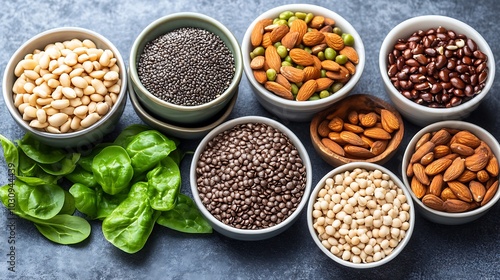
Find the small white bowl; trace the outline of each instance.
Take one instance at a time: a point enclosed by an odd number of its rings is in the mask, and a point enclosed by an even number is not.
[[[365,51],[362,39],[358,33],[352,25],[340,15],[326,8],[314,5],[306,4],[289,4],[270,9],[257,17],[249,26],[243,38],[241,47],[243,56],[243,66],[246,76],[249,81],[253,92],[259,103],[267,110],[281,119],[300,122],[306,122],[311,120],[314,114],[327,108],[332,104],[342,99],[355,87],[362,75],[365,63]],[[283,11],[304,12],[331,18],[335,20],[335,25],[341,28],[344,33],[348,33],[353,36],[355,41],[354,45],[359,57],[359,62],[356,66],[356,72],[346,84],[338,91],[326,98],[310,101],[297,101],[284,99],[265,89],[263,85],[257,82],[250,67],[250,54],[253,50],[250,41],[250,35],[256,23],[263,19],[269,18],[273,19],[279,16]]]
[[[415,134],[406,147],[402,161],[401,169],[402,179],[406,187],[411,190],[411,184],[406,172],[411,157],[414,152],[415,143],[425,134],[429,132],[435,132],[443,128],[448,128],[464,130],[468,130],[486,143],[497,158],[500,158],[500,145],[496,139],[489,132],[477,125],[463,121],[452,120],[434,123],[423,128]],[[423,204],[421,200],[416,197],[412,190],[410,192],[413,200],[418,212],[422,214],[427,219],[435,223],[450,225],[455,225],[464,224],[476,220],[488,212],[500,199],[500,191],[497,191],[493,198],[485,205],[472,210],[460,213],[450,213],[442,211],[438,211],[430,208]]]
[[[310,196],[307,208],[307,223],[310,234],[316,244],[324,254],[339,264],[350,268],[359,269],[367,269],[381,266],[395,259],[403,250],[411,238],[415,225],[415,212],[413,202],[409,191],[395,174],[386,168],[376,163],[364,162],[350,162],[335,168],[326,174],[317,184],[313,189]],[[319,191],[323,188],[327,179],[333,177],[338,174],[342,174],[347,171],[354,171],[357,167],[368,171],[379,170],[390,176],[390,178],[403,192],[410,207],[409,212],[409,227],[404,237],[393,250],[391,253],[380,260],[368,263],[354,263],[336,256],[327,249],[321,242],[313,225],[314,221],[313,215],[314,205],[318,196]]]
[[[124,61],[118,49],[107,39],[103,36],[93,31],[76,27],[61,27],[42,32],[33,37],[21,45],[12,56],[7,64],[4,74],[2,85],[5,103],[12,117],[23,130],[32,134],[34,138],[48,145],[66,148],[86,148],[90,145],[101,142],[105,135],[113,131],[123,112],[126,104],[127,96],[127,73]],[[14,72],[17,63],[23,59],[25,55],[32,53],[36,49],[42,49],[49,44],[70,40],[75,38],[80,40],[89,39],[93,41],[99,49],[110,49],[117,60],[116,64],[119,66],[120,72],[121,88],[116,102],[111,108],[108,113],[94,124],[87,128],[78,131],[58,134],[40,131],[29,126],[28,122],[24,121],[19,111],[15,106],[13,100],[12,87],[16,79]]]
[[[426,15],[408,19],[395,26],[387,35],[381,45],[379,55],[379,67],[385,89],[391,100],[402,115],[409,121],[420,126],[424,126],[438,121],[449,120],[460,120],[466,118],[471,112],[475,110],[484,99],[492,87],[495,75],[495,61],[493,53],[488,43],[475,29],[463,22],[456,19],[444,16],[434,15]],[[489,69],[488,77],[482,91],[470,100],[455,107],[447,108],[430,108],[426,106],[420,105],[404,97],[393,85],[388,75],[388,54],[392,51],[394,46],[398,39],[407,38],[414,32],[421,30],[426,30],[432,28],[438,28],[440,25],[459,34],[463,34],[475,41],[479,49],[488,56],[487,65]]]
[[[305,208],[311,190],[312,182],[312,166],[307,151],[297,136],[290,130],[282,124],[274,120],[268,118],[257,116],[246,116],[230,120],[218,126],[204,137],[198,146],[195,152],[191,163],[190,180],[191,189],[195,203],[200,210],[202,214],[216,231],[228,237],[239,240],[248,241],[253,241],[267,239],[275,236],[283,232],[291,226],[299,217],[301,212]],[[215,218],[207,209],[202,202],[199,195],[196,172],[198,161],[208,142],[218,135],[240,124],[246,124],[248,123],[259,123],[266,124],[276,129],[285,134],[296,148],[299,153],[301,159],[306,170],[306,179],[304,191],[300,202],[294,212],[282,222],[270,227],[259,229],[239,229],[228,225]]]

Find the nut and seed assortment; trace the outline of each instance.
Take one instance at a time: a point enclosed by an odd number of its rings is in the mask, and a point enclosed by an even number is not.
[[[160,99],[173,104],[184,106],[198,106],[214,100],[223,93],[230,85],[235,74],[235,61],[232,53],[221,38],[215,34],[205,29],[190,27],[183,27],[171,31],[154,39],[146,44],[138,62],[137,71],[141,82],[147,90]]]
[[[488,76],[487,55],[480,50],[475,41],[463,34],[458,34],[452,30],[440,26],[425,31],[419,30],[415,32],[408,38],[400,39],[395,43],[393,51],[388,54],[388,68],[387,72],[393,84],[402,95],[418,104],[434,108],[447,108],[457,106],[471,99],[482,91]]]
[[[327,97],[341,89],[356,72],[356,66],[359,62],[358,54],[354,46],[354,37],[350,34],[345,33],[336,25],[334,19],[311,13],[284,11],[275,19],[264,19],[257,22],[253,28],[250,39],[253,49],[250,55],[253,74],[258,83],[262,84],[266,89],[283,98],[298,101],[315,100]]]
[[[108,49],[97,48],[95,43],[88,39],[74,39],[46,45],[43,50],[37,49],[32,53],[25,56],[17,65],[14,73],[17,78],[12,87],[14,104],[18,109],[25,121],[29,122],[29,126],[42,131],[53,133],[64,133],[76,131],[89,127],[107,114],[116,101],[121,88],[120,70],[113,52]]]
[[[400,128],[401,124],[395,114],[387,109],[377,108],[371,111],[348,109],[341,108],[329,114],[319,124],[316,131],[321,138],[321,143],[328,149],[334,153],[343,157],[353,158],[362,160],[372,158],[382,154],[386,149],[391,140]]]
[[[263,229],[279,224],[289,217],[296,209],[303,197],[306,184],[306,170],[299,152],[290,140],[285,134],[271,126],[263,123],[243,123],[235,126],[217,135],[209,141],[200,155],[196,168],[197,186],[202,203],[213,216],[225,224],[240,229]]]
[[[485,205],[489,202],[498,190],[498,183],[499,167],[497,158],[486,143],[467,130],[443,128],[439,130],[423,134],[417,142],[408,164],[406,174],[411,182],[410,187],[417,198],[421,200],[423,204],[435,210],[455,213],[469,211]]]
[[[326,179],[323,186],[318,192],[313,208],[313,226],[323,246],[336,256],[346,261],[357,263],[369,263],[379,261],[389,255],[405,237],[410,225],[410,205],[402,189],[391,179],[390,175],[377,169],[371,170],[358,168],[337,174]]]

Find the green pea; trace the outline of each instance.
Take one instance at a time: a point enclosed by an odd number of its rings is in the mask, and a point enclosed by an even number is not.
[[[347,63],[348,59],[347,56],[343,55],[337,55],[335,58],[335,62],[337,62],[337,63],[342,65],[346,63]]]
[[[285,46],[281,45],[280,44],[277,48],[277,52],[282,59],[287,57],[288,53],[287,48]]]
[[[294,83],[292,83],[291,86],[291,91],[293,95],[297,95],[299,89],[297,85]]]
[[[325,59],[330,60],[334,60],[337,55],[336,51],[333,48],[327,47],[324,52],[325,56]]]
[[[303,84],[303,82],[297,82],[299,83],[294,83],[300,88]]]
[[[319,97],[322,99],[327,97],[330,96],[330,92],[327,90],[323,90],[319,93]]]
[[[250,52],[250,58],[253,59],[257,56],[252,52]]]
[[[334,93],[340,90],[343,86],[343,84],[339,82],[335,82],[337,83],[334,83],[331,87],[332,92]]]
[[[312,54],[312,49],[309,47],[305,47],[304,50],[308,52],[310,54]]]
[[[290,17],[294,15],[295,14],[291,11],[285,11],[281,13],[280,12],[279,19],[281,19],[288,20]]]
[[[334,27],[333,29],[333,33],[337,33],[336,34],[341,36],[343,32],[342,31],[339,27]]]
[[[321,69],[320,71],[320,75],[322,78],[326,77],[326,70],[325,69]]]
[[[273,44],[275,48],[277,48],[282,45],[280,41],[279,41],[277,42],[276,42]]]
[[[289,18],[288,21],[288,26],[292,26],[291,25],[293,22],[294,21],[298,18],[294,16],[293,16]]]
[[[287,63],[293,64],[293,62],[292,58],[288,55],[284,58],[284,61],[289,62]]]
[[[274,20],[273,18],[273,24],[277,24],[277,23],[280,19],[279,18],[275,18]]]
[[[305,19],[307,14],[303,12],[296,12],[295,15],[296,17],[303,20]]]
[[[299,69],[303,70],[305,67],[301,65],[297,65],[296,68]]]
[[[321,52],[318,52],[317,56],[321,61],[325,60],[325,53],[323,51],[319,51]]]
[[[282,61],[281,64],[283,66],[293,66],[293,64],[287,61]]]
[[[320,96],[316,93],[315,93],[307,100],[311,101],[315,100],[319,100],[320,98]]]
[[[265,49],[261,46],[259,46],[255,48],[252,52],[255,56],[258,56],[266,54],[265,53]]]
[[[349,46],[353,46],[354,44],[354,37],[350,34],[344,33],[342,36],[343,40],[345,45]]]
[[[268,81],[274,81],[276,78],[277,74],[276,70],[275,70],[271,68],[266,71],[266,74]]]
[[[288,25],[288,21],[284,19],[279,19],[276,23],[276,24],[281,25]]]
[[[304,20],[307,24],[308,23],[314,18],[314,15],[312,13],[308,13],[305,18]]]

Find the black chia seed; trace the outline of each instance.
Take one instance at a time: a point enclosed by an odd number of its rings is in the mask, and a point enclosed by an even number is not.
[[[259,123],[248,123],[238,125],[231,129],[221,133],[208,142],[198,161],[196,170],[199,195],[205,207],[215,218],[232,227],[243,229],[258,229],[267,228],[278,224],[285,220],[295,211],[303,196],[306,183],[306,170],[298,151],[286,135],[270,126]]]
[[[138,74],[141,82],[147,90],[160,99],[177,105],[194,106],[205,104],[217,98],[228,88],[235,74],[235,64],[233,55],[220,37],[209,31],[199,28],[188,27],[179,28],[160,36],[146,44],[138,62]]]

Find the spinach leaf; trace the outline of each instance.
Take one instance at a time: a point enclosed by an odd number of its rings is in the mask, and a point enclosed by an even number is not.
[[[3,149],[3,151],[4,157],[8,166],[8,168],[13,168],[14,170],[14,174],[17,175],[18,173],[19,159],[19,155],[18,150],[14,143],[2,135],[0,133],[0,142]]]
[[[64,177],[70,181],[75,184],[77,183],[82,184],[88,187],[94,187],[98,186],[98,184],[94,177],[93,173],[86,170],[79,165],[77,165],[74,170],[70,173],[65,175]]]
[[[35,161],[28,157],[26,155],[21,149],[18,149],[19,153],[19,163],[18,174],[25,177],[31,177],[36,176],[36,175],[39,171],[39,167],[38,165]]]
[[[172,158],[166,156],[157,167],[147,173],[147,178],[149,189],[150,204],[153,209],[161,211],[166,211],[170,210],[175,206],[181,183],[181,174],[179,168]]]
[[[127,145],[126,150],[130,156],[132,165],[134,169],[134,172],[141,173],[151,169],[158,164],[160,160],[167,157],[172,151],[176,149],[175,141],[169,139],[158,131],[152,130],[148,130],[140,133],[133,137],[129,144]]]
[[[97,195],[95,190],[83,184],[79,183],[75,183],[70,187],[69,192],[74,198],[75,204],[76,209],[91,219],[95,219],[97,215]]]
[[[65,197],[64,190],[57,185],[48,183],[41,185],[31,186],[19,180],[16,180],[13,185],[16,193],[16,198],[20,208],[23,212],[33,217],[41,219],[50,219],[59,213],[63,206]]]
[[[28,157],[32,159],[38,163],[42,163],[47,164],[55,163],[61,160],[66,156],[66,152],[62,149],[54,148],[42,143],[33,137],[28,133],[26,133],[23,138],[17,141],[19,147]]]
[[[94,157],[92,164],[92,169],[95,179],[105,192],[109,194],[116,194],[126,189],[129,185],[134,173],[131,163],[131,160],[125,149],[119,146],[107,146]]]
[[[96,219],[103,219],[109,216],[118,206],[123,201],[128,197],[128,193],[124,191],[120,193],[114,195],[110,195],[106,193],[100,188],[96,188],[97,202],[97,214]]]
[[[156,221],[160,213],[151,208],[149,201],[148,190],[148,184],[145,182],[138,182],[132,186],[128,196],[110,215],[103,220],[102,229],[104,237],[111,243],[118,248],[128,253],[134,253],[142,249],[153,229]]]
[[[48,239],[56,243],[63,244],[74,244],[79,243],[86,239],[90,235],[91,227],[88,221],[78,216],[74,216],[65,214],[61,214],[47,220],[32,219],[38,231]]]
[[[63,206],[58,214],[66,214],[70,215],[74,214],[75,210],[76,210],[75,201],[74,197],[66,190],[64,190],[65,197]]]
[[[80,156],[80,158],[77,163],[77,164],[85,170],[89,172],[92,172],[92,162],[94,157],[106,147],[111,145],[113,144],[107,143],[100,143],[93,148],[90,153]]]
[[[77,161],[78,161],[80,157],[80,153],[70,153],[72,154],[67,154],[63,159],[55,163],[49,164],[39,164],[40,168],[45,172],[51,175],[59,176],[63,176],[70,173],[75,169]]]
[[[172,210],[161,212],[161,216],[157,219],[157,223],[168,228],[182,232],[187,233],[212,233],[212,227],[202,215],[190,197],[179,192],[178,199],[176,205]]]
[[[123,146],[121,147],[126,148],[128,144],[135,136],[141,132],[148,130],[152,129],[151,128],[145,125],[137,124],[132,124],[124,129],[117,137],[113,143],[116,145]]]

